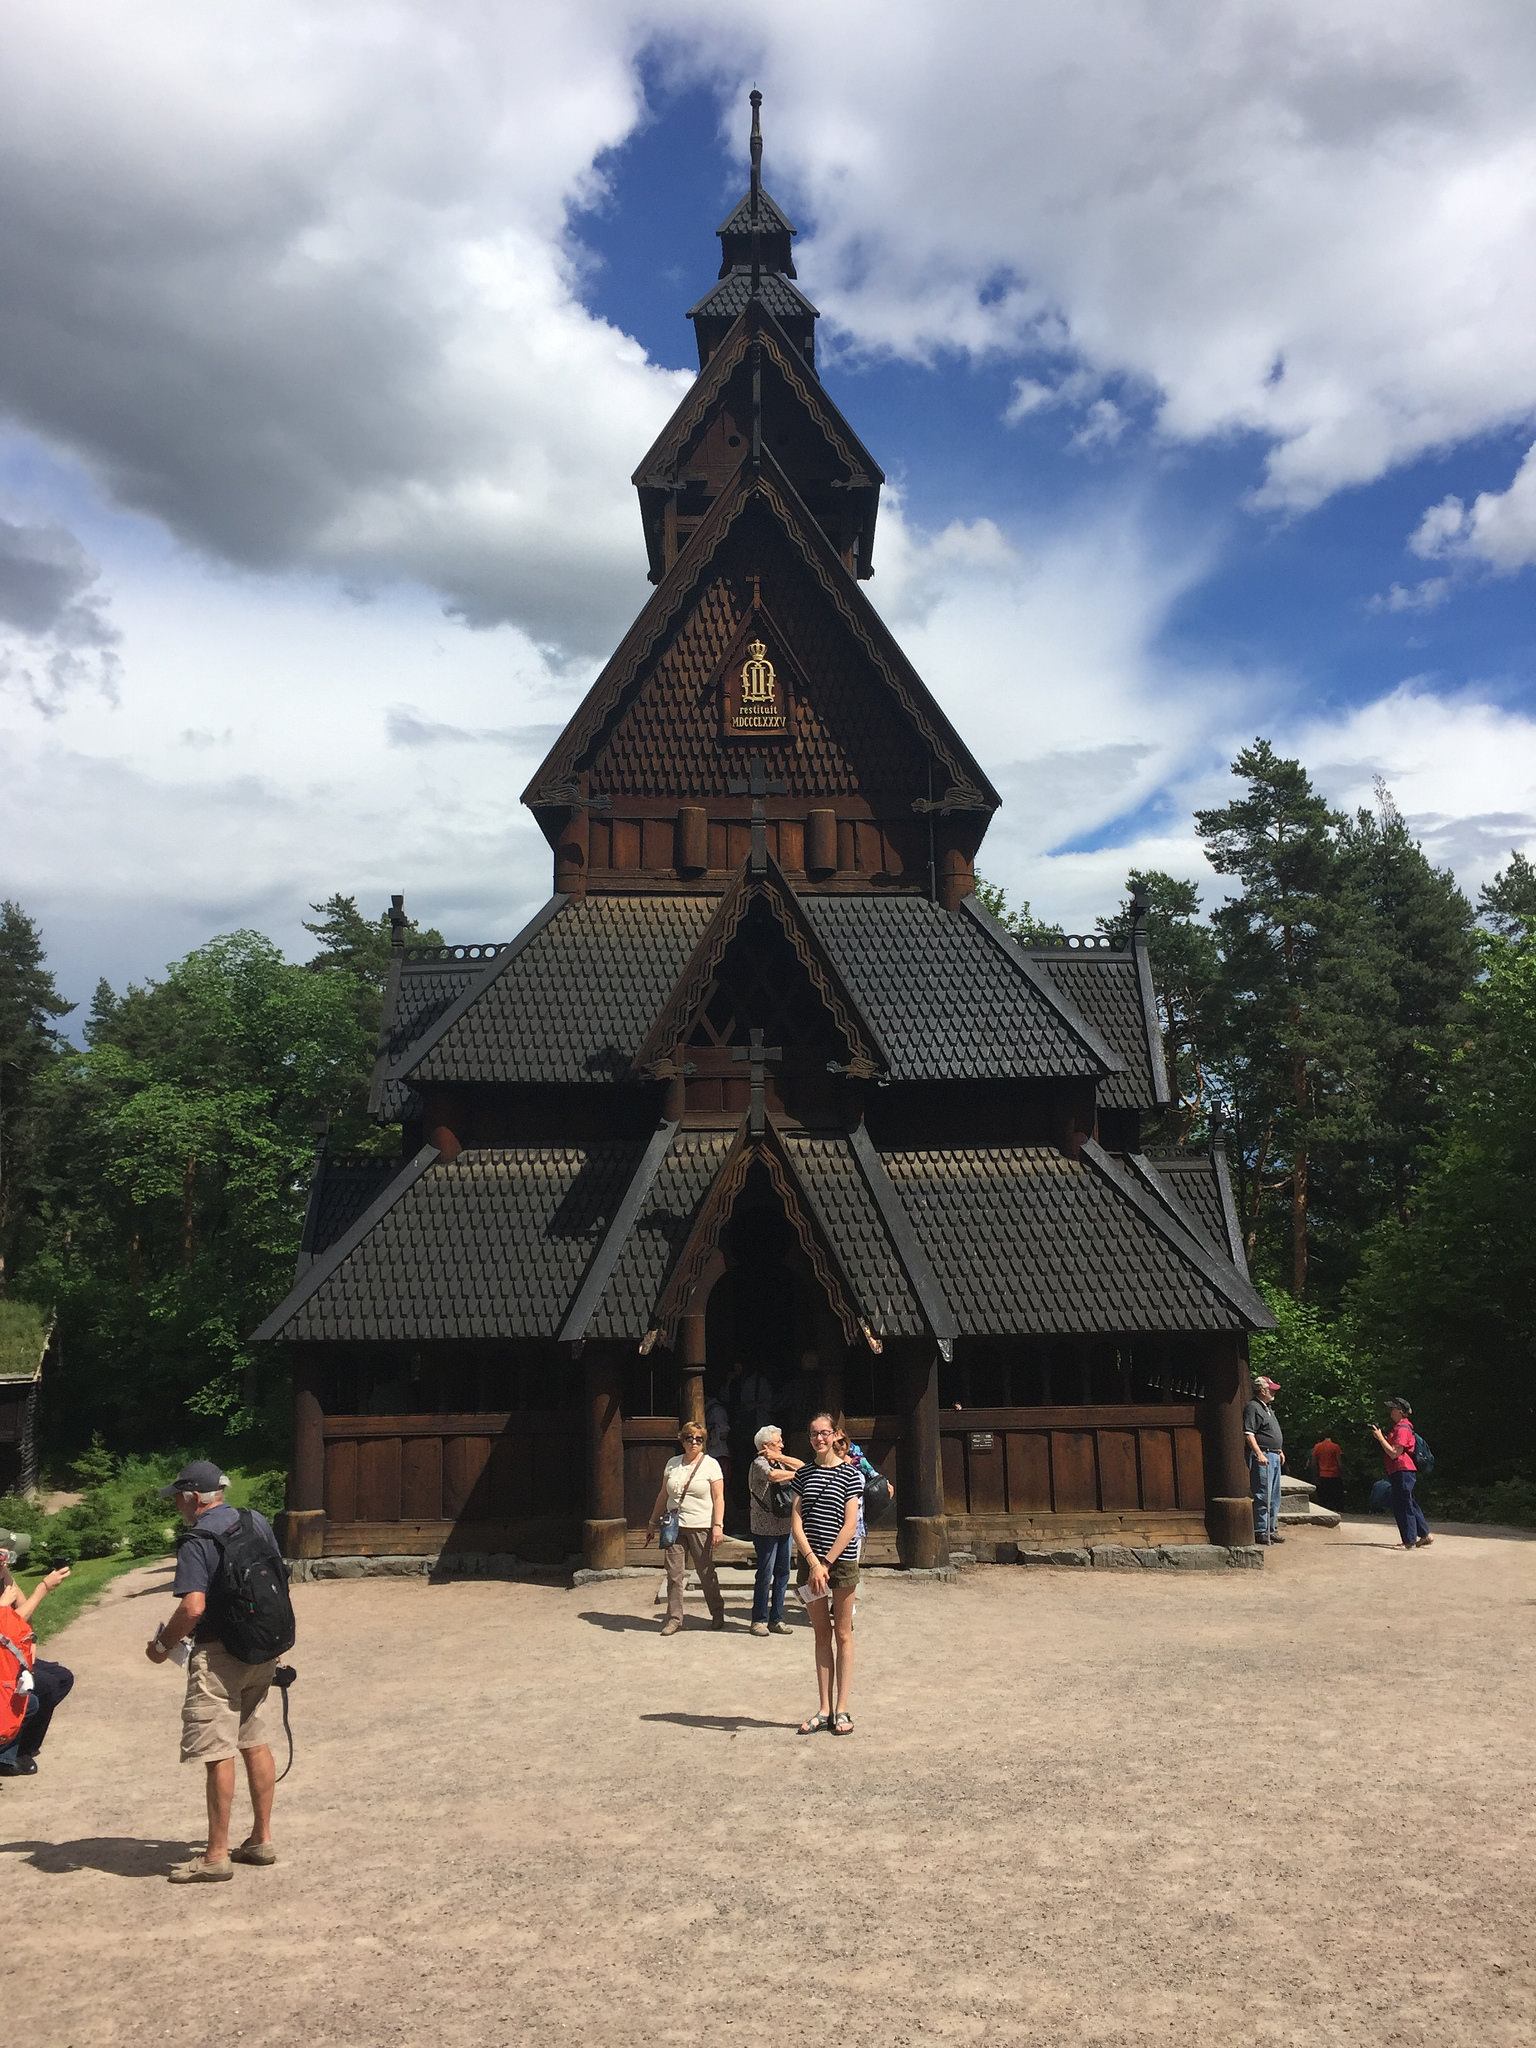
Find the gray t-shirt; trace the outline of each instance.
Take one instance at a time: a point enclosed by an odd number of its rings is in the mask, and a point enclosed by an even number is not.
[[[207,1510],[183,1536],[178,1546],[172,1592],[179,1598],[190,1592],[209,1594],[220,1569],[221,1551],[213,1537],[233,1535],[239,1525],[238,1511],[226,1502]],[[206,1609],[192,1632],[196,1644],[220,1640],[216,1620]],[[275,1535],[266,1519],[256,1510],[250,1511],[255,1531],[280,1555]]]
[[[1277,1452],[1283,1450],[1283,1435],[1274,1409],[1255,1397],[1245,1405],[1242,1425],[1245,1437],[1251,1434],[1261,1449],[1267,1452]]]

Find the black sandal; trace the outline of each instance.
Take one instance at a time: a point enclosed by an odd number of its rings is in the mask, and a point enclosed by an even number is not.
[[[845,1735],[853,1732],[854,1725],[851,1713],[847,1710],[837,1710],[831,1719],[831,1732],[835,1735]]]
[[[828,1714],[819,1710],[799,1725],[798,1732],[802,1735],[808,1735],[831,1726],[831,1720]]]

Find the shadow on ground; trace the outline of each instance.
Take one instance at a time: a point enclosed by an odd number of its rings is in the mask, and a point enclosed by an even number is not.
[[[128,1878],[165,1877],[173,1866],[185,1861],[192,1852],[186,1839],[167,1841],[125,1837],[91,1837],[60,1843],[21,1841],[0,1844],[0,1854],[23,1856],[34,1868],[46,1874],[68,1874],[85,1868]]]
[[[644,1714],[638,1717],[642,1722],[658,1722],[699,1729],[719,1731],[733,1734],[743,1729],[797,1729],[799,1724],[793,1721],[764,1720],[742,1715],[713,1715],[675,1711]]]

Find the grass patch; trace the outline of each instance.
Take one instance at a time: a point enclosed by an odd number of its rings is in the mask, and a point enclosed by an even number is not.
[[[6,1298],[0,1300],[0,1374],[18,1376],[34,1375],[40,1365],[49,1327],[49,1319],[42,1310],[28,1302]]]
[[[34,1614],[31,1623],[39,1643],[44,1643],[100,1597],[107,1585],[124,1571],[144,1561],[125,1554],[121,1556],[84,1560],[71,1566],[70,1577],[47,1595]],[[43,1573],[18,1571],[15,1576],[24,1593],[30,1597]],[[146,1641],[153,1629],[145,1628]]]

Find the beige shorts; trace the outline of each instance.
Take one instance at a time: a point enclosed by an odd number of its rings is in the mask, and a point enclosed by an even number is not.
[[[220,1643],[195,1646],[190,1660],[182,1726],[180,1761],[212,1763],[235,1757],[236,1753],[270,1745],[273,1733],[267,1701],[276,1662],[247,1664],[234,1657]]]

